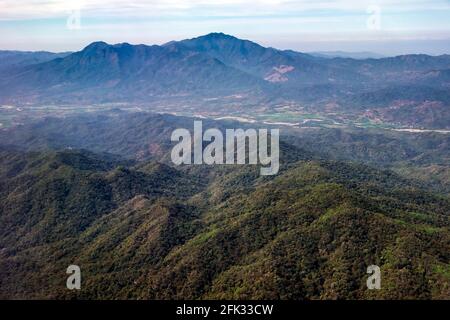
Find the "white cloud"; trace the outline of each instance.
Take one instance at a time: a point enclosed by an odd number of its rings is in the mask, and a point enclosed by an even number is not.
[[[368,5],[375,4],[386,10],[397,11],[432,10],[450,10],[450,2],[445,0],[330,0],[208,0],[149,0],[133,1],[111,0],[0,0],[0,20],[27,19],[41,19],[64,16],[71,9],[80,7],[85,16],[102,17],[116,17],[127,16],[150,17],[190,15],[209,16],[240,16],[288,14],[319,10],[334,10],[338,15],[340,11],[365,11]]]

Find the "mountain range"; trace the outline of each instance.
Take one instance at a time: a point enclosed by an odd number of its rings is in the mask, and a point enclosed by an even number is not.
[[[179,103],[179,97],[201,101],[205,98],[223,98],[232,95],[240,96],[242,106],[269,105],[295,102],[321,112],[332,104],[335,112],[363,114],[405,124],[441,128],[448,128],[449,119],[450,55],[432,56],[417,54],[376,59],[326,58],[289,50],[267,48],[248,40],[243,40],[221,33],[212,33],[207,35],[180,41],[172,41],[161,46],[133,45],[126,43],[112,45],[102,42],[95,42],[78,52],[58,54],[36,53],[31,59],[19,58],[25,54],[10,52],[9,58],[0,64],[0,104],[58,103],[85,104],[112,102],[148,103],[152,102]],[[421,114],[416,123],[413,114]]]
[[[367,59],[372,58],[374,59],[385,58],[386,56],[377,53],[371,52],[356,52],[334,51],[318,51],[316,52],[308,52],[308,54],[315,56],[323,57],[328,58],[342,58],[363,59]]]

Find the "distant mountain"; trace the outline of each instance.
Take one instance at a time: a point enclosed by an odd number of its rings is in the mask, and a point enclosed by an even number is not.
[[[294,84],[313,84],[319,82],[327,82],[327,77],[333,73],[333,68],[318,63],[314,57],[306,54],[292,52],[288,54],[287,53],[276,49],[263,47],[253,42],[246,40],[242,40],[232,36],[221,33],[213,33],[205,36],[182,41],[169,43],[168,46],[174,46],[178,48],[186,48],[207,54],[221,61],[226,64],[273,83]]]
[[[450,55],[431,56],[423,54],[413,54],[377,59],[370,59],[360,60],[340,58],[330,59],[325,59],[324,62],[330,64],[338,66],[365,75],[370,78],[369,85],[385,86],[387,81],[389,83],[404,83],[413,82],[422,77],[424,73],[432,71],[448,69],[450,62]]]
[[[368,58],[377,59],[383,58],[387,57],[381,54],[370,52],[356,52],[334,51],[319,51],[317,52],[308,52],[309,55],[325,58],[342,58],[363,59],[370,59]]]
[[[220,99],[231,96],[240,96],[242,106],[272,105],[293,102],[304,105],[314,110],[321,111],[330,103],[337,105],[339,111],[345,113],[366,108],[377,108],[380,101],[386,106],[394,105],[404,98],[405,93],[414,89],[392,92],[392,88],[425,88],[419,95],[409,95],[414,105],[425,101],[448,107],[446,95],[437,92],[448,90],[450,83],[447,73],[450,68],[450,55],[430,56],[421,54],[400,56],[378,59],[322,58],[299,52],[263,47],[256,43],[221,33],[212,33],[198,38],[170,42],[161,46],[133,45],[125,43],[112,45],[102,42],[95,42],[80,51],[41,63],[17,65],[10,71],[0,71],[0,103],[11,104],[34,103],[70,103],[136,102],[185,105],[187,101],[197,104],[205,104],[208,98]],[[373,97],[355,107],[353,103],[366,96]],[[443,122],[426,121],[426,126],[439,127]],[[444,121],[450,122],[444,112]]]
[[[218,60],[200,53],[168,47],[139,45],[133,46],[126,43],[113,45],[109,45],[103,42],[94,42],[81,51],[51,61],[24,67],[16,73],[4,79],[0,89],[6,96],[13,98],[22,95],[30,99],[39,98],[74,100],[95,101],[130,99],[141,99],[150,98],[155,95],[188,94],[194,92],[199,94],[203,91],[218,92],[228,92],[232,90],[245,90],[250,87],[254,88],[258,83],[258,79],[224,64]]]
[[[34,64],[45,62],[57,58],[64,57],[70,54],[70,52],[56,53],[49,52],[43,51],[30,52],[26,51],[14,51],[0,50],[0,71],[4,69],[9,69]]]

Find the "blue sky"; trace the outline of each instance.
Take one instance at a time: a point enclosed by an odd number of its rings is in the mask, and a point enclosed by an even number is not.
[[[92,41],[102,40],[111,43],[127,42],[132,43],[160,44],[168,41],[194,37],[211,32],[223,32],[273,47],[303,51],[369,51],[390,55],[408,53],[422,53],[435,54],[450,53],[450,0],[257,0],[152,0],[144,1],[92,0],[20,0],[0,0],[0,49],[65,51],[81,49]]]

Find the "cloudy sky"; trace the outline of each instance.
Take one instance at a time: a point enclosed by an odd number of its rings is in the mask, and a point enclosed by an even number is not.
[[[139,1],[99,0],[0,0],[0,49],[65,51],[79,50],[91,42],[101,40],[110,43],[128,42],[132,43],[159,44],[174,40],[189,38],[212,32],[222,32],[258,42],[264,45],[285,49],[289,48],[301,51],[369,51],[389,55],[407,53],[422,53],[435,54],[450,53],[450,0],[250,0],[153,0]]]

